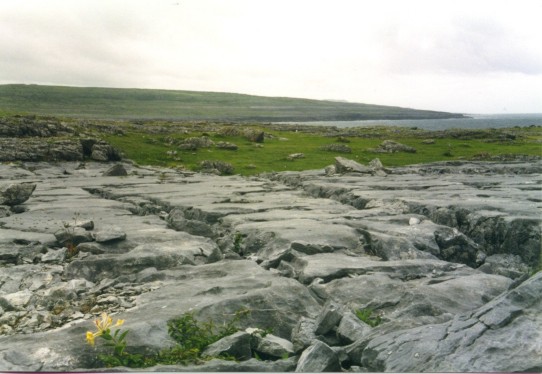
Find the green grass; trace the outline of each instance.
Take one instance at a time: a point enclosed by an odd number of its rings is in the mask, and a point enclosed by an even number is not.
[[[197,131],[198,126],[194,125],[188,133],[180,135],[171,128],[172,134],[151,134],[146,132],[127,130],[123,136],[111,135],[104,136],[106,140],[123,151],[125,156],[143,165],[156,165],[172,167],[182,167],[196,171],[200,162],[204,160],[217,160],[230,163],[234,166],[236,174],[251,175],[266,172],[297,171],[323,168],[335,162],[335,156],[341,156],[365,164],[375,158],[379,158],[385,166],[390,167],[439,161],[460,160],[511,154],[522,154],[542,157],[542,127],[496,130],[486,130],[487,136],[482,139],[457,139],[446,133],[396,128],[393,133],[389,133],[390,128],[357,129],[353,135],[348,137],[348,146],[352,149],[352,153],[338,153],[321,150],[322,146],[337,142],[337,137],[327,136],[314,129],[314,133],[272,130],[262,125],[251,127],[266,131],[266,138],[263,144],[250,142],[242,136],[221,136],[219,132]],[[205,135],[215,142],[226,141],[237,144],[239,149],[235,151],[214,148],[203,148],[193,151],[182,151],[178,147],[167,144],[173,139],[183,139]],[[416,148],[417,153],[374,153],[371,149],[377,148],[384,139],[391,139]],[[500,134],[511,132],[516,135],[515,141],[498,141]],[[292,153],[304,153],[305,157],[291,161],[286,158]],[[422,140],[439,135],[433,144],[424,144]],[[177,151],[176,159],[167,155],[167,151]]]
[[[120,119],[165,119],[188,120],[241,121],[296,121],[329,120],[387,119],[442,118],[460,117],[460,115],[443,112],[410,109],[397,107],[341,102],[279,97],[267,97],[228,93],[185,91],[138,89],[94,88],[10,84],[12,85],[0,85],[0,111],[11,113],[25,113],[83,118]]]
[[[372,309],[368,308],[369,309],[360,309],[355,311],[356,316],[362,321],[368,325],[372,327],[376,327],[381,324],[382,320],[380,316],[374,314]]]

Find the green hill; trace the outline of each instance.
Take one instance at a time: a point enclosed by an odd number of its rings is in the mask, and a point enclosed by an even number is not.
[[[306,121],[329,120],[401,119],[426,119],[463,117],[459,114],[387,106],[281,97],[268,97],[229,93],[143,89],[98,88],[10,84],[0,86],[0,113],[17,113],[103,119],[161,119],[184,120],[239,121]]]

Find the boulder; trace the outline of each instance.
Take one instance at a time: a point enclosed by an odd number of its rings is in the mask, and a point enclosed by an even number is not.
[[[228,150],[237,150],[238,148],[238,146],[236,144],[228,142],[220,141],[222,142],[217,142],[215,145],[216,148]]]
[[[304,350],[298,361],[298,363],[295,372],[310,372],[314,373],[319,372],[341,372],[341,367],[337,353],[324,343],[319,341],[317,341],[308,348]]]
[[[121,157],[118,151],[110,145],[104,142],[99,142],[91,146],[90,157],[92,160],[104,162],[111,161],[120,161]]]
[[[103,172],[103,176],[127,176],[128,174],[126,168],[121,164],[115,164],[105,171]]]
[[[208,148],[214,145],[214,143],[210,138],[206,136],[201,136],[203,137],[190,137],[184,140],[183,141],[179,146],[180,149],[185,150],[196,150],[200,148]]]
[[[261,143],[263,143],[265,138],[265,133],[262,131],[250,129],[246,129],[244,132],[244,135],[246,139],[252,142]]]
[[[294,351],[299,352],[310,346],[317,338],[315,333],[316,327],[316,321],[313,319],[305,317],[301,317],[295,326],[292,330],[291,336],[291,340],[293,344]]]
[[[324,306],[322,311],[316,320],[316,326],[315,335],[324,335],[337,326],[341,319],[343,314],[342,307],[338,304],[329,300]]]
[[[252,357],[251,340],[251,335],[245,332],[241,331],[225,337],[210,345],[203,351],[203,356],[217,357],[221,355],[226,355],[234,357],[238,360],[247,360]]]
[[[281,358],[289,357],[294,354],[293,344],[289,341],[285,339],[279,337],[272,334],[267,334],[263,337],[260,337],[258,333],[252,334],[253,337],[252,342],[253,350],[261,357],[268,357],[276,359]]]
[[[416,149],[412,147],[403,144],[390,140],[385,140],[380,144],[378,148],[374,150],[375,152],[384,153],[394,153],[399,152],[416,153]]]
[[[121,228],[117,227],[112,227],[107,229],[98,231],[92,234],[94,238],[97,243],[104,243],[108,242],[115,241],[125,240],[127,235]]]
[[[371,174],[372,170],[371,168],[360,164],[355,161],[341,157],[335,157],[335,172],[340,174],[347,173],[354,173]]]
[[[90,242],[95,241],[91,233],[83,228],[79,227],[66,227],[55,231],[54,235],[58,243],[63,246],[69,245],[77,245],[81,243]]]
[[[337,335],[342,339],[348,344],[352,343],[365,337],[371,332],[371,327],[365,323],[361,321],[358,317],[351,312],[346,312],[341,319],[339,325],[337,329]]]
[[[233,174],[234,170],[233,166],[229,163],[221,161],[205,160],[200,162],[200,168],[202,172],[211,173],[219,175],[229,175]]]
[[[28,200],[34,191],[36,187],[36,183],[19,183],[17,184],[10,184],[5,188],[0,188],[0,205],[16,206],[23,203]]]

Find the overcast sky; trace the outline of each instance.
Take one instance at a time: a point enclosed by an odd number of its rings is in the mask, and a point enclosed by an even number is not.
[[[466,113],[542,113],[542,1],[534,0],[197,0],[0,0],[0,83],[30,83],[81,86],[153,88],[246,93],[269,96],[281,96],[329,99]]]

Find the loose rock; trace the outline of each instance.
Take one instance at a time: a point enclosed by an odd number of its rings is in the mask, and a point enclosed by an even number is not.
[[[16,206],[23,203],[28,200],[34,191],[36,187],[36,183],[21,183],[19,184],[12,184],[4,188],[0,189],[0,205]]]

